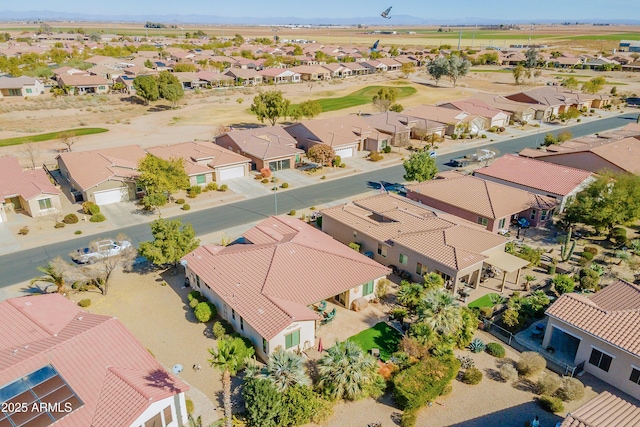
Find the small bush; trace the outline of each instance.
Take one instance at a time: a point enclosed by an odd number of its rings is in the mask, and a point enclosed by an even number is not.
[[[595,257],[598,253],[598,249],[595,247],[585,247],[584,250],[584,252],[587,252],[593,254]]]
[[[506,352],[504,347],[500,344],[491,342],[493,343],[488,343],[486,346],[486,352],[491,355],[497,358],[501,358],[505,357]]]
[[[556,268],[557,268],[555,264],[549,264],[547,268],[547,273],[550,275],[555,275],[556,273]]]
[[[561,384],[560,378],[555,374],[547,373],[538,379],[536,386],[538,394],[552,396],[559,388]]]
[[[79,222],[79,220],[77,215],[73,213],[69,213],[71,214],[68,214],[64,217],[63,222],[67,224],[74,224]]]
[[[467,383],[465,384],[475,385],[481,382],[483,376],[482,372],[478,369],[474,367],[467,369],[464,373],[462,377],[462,382]]]
[[[400,423],[400,427],[412,427],[416,426],[417,420],[417,410],[413,409],[408,409],[402,414]]]
[[[222,185],[218,187],[218,191],[225,192],[228,190],[228,186],[226,184],[222,184]]]
[[[369,159],[374,162],[376,162],[382,160],[383,158],[382,154],[381,154],[377,151],[372,151],[369,155]]]
[[[198,299],[194,299],[189,302],[189,304],[190,308],[195,309],[196,307],[200,302]]]
[[[189,302],[195,299],[199,301],[203,298],[202,294],[199,291],[195,290],[188,293],[187,298]]]
[[[209,302],[201,302],[194,308],[194,313],[199,322],[204,323],[209,321],[216,316],[217,312],[215,305]]]
[[[73,233],[77,235],[78,235],[82,234],[82,230],[77,230]]]
[[[341,165],[342,161],[341,162],[341,157],[336,155],[333,160],[332,163],[334,167],[339,167]]]
[[[78,306],[85,308],[90,306],[91,304],[91,300],[89,299],[83,299],[78,302]]]
[[[90,219],[90,222],[102,222],[106,220],[106,217],[101,213],[95,213],[97,214],[93,214]]]
[[[217,183],[215,182],[211,182],[207,184],[206,189],[210,191],[217,191],[218,187]]]
[[[185,204],[185,199],[181,198],[180,198],[176,200],[176,204],[183,205],[181,204]]]
[[[536,374],[542,371],[546,366],[546,361],[543,356],[536,352],[523,352],[520,357],[517,363],[517,369],[520,375],[527,376],[531,376]]]
[[[468,349],[474,353],[479,353],[485,350],[486,346],[481,339],[477,338],[474,338],[470,344]]]
[[[481,307],[480,309],[480,313],[483,318],[490,319],[493,315],[494,311],[493,307]]]
[[[506,128],[504,127],[499,127],[498,130],[500,133],[505,132]]]
[[[222,338],[226,335],[226,329],[221,322],[218,321],[213,324],[212,328],[212,332],[215,339],[218,340]]]
[[[19,235],[27,235],[29,233],[29,229],[28,226],[24,226],[26,227],[22,227],[18,232]]]
[[[590,252],[584,251],[583,253],[582,251],[581,257],[585,258],[589,261],[593,260],[594,256],[594,254]]]
[[[289,215],[291,216],[295,216],[296,214],[296,210],[290,210]]]
[[[55,229],[56,227],[56,229],[65,227],[66,224],[63,222],[56,222],[54,226]]]
[[[440,395],[441,396],[446,396],[450,394],[453,390],[453,388],[451,384],[448,384],[448,385],[444,387]]]
[[[392,380],[394,387],[393,391],[394,399],[400,408],[405,410],[413,408],[417,409],[438,397],[456,375],[460,366],[459,362],[453,358],[440,358],[428,357],[398,373]]]
[[[100,208],[98,205],[94,204],[89,207],[89,212],[91,215],[95,215],[100,213]]]
[[[186,211],[190,210],[190,204],[186,204],[186,202],[183,206],[182,204],[182,210]]]
[[[289,187],[289,184],[286,182],[285,182],[281,184],[281,188],[285,189]]]
[[[473,359],[471,357],[467,356],[458,356],[457,358],[460,363],[462,369],[469,369],[474,367],[475,363]]]
[[[269,179],[265,178],[260,181],[264,184],[268,184],[269,183]]]
[[[195,407],[194,409],[194,404],[192,400],[188,399],[187,398],[185,402],[186,404],[186,410],[189,415],[193,414]]]
[[[487,135],[486,134],[482,134],[481,137],[482,139],[486,139],[487,137]]]
[[[341,168],[345,168],[346,166],[346,164],[345,163],[341,163],[339,167]]]
[[[558,413],[564,411],[564,406],[562,400],[558,398],[550,396],[542,395],[538,401],[541,407],[546,410],[553,413]]]
[[[452,134],[451,137],[452,140],[456,140],[458,139],[458,135],[456,134]]]
[[[385,146],[382,150],[383,153],[389,154],[391,151],[391,146],[387,145],[388,146]]]
[[[95,206],[95,203],[91,201],[86,201],[82,203],[82,209],[85,214],[91,214],[91,206]]]
[[[502,379],[507,382],[511,382],[516,380],[518,377],[518,373],[516,369],[513,365],[509,363],[505,363],[500,367],[499,374]]]
[[[498,128],[497,126],[491,126],[488,130],[488,131],[493,133],[497,132]]]
[[[585,392],[584,386],[581,381],[575,378],[565,377],[561,380],[559,389],[556,391],[555,396],[560,399],[564,401],[573,401],[583,399]]]
[[[615,227],[612,232],[612,236],[616,244],[620,246],[625,245],[627,242],[627,232],[625,228],[621,227]]]
[[[323,180],[327,179],[326,178],[326,176],[324,175],[320,178]]]

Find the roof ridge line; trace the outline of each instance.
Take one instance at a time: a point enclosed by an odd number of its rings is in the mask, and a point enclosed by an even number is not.
[[[126,368],[110,366],[106,369],[112,373],[122,381],[126,383],[130,387],[134,390],[140,395],[147,400],[149,401],[153,400],[136,385],[130,382],[128,378],[120,374],[117,370],[122,369],[129,369],[133,371],[141,371],[133,368]]]
[[[496,214],[495,209],[494,209],[492,200],[491,195],[489,192],[489,188],[488,185],[489,181],[485,180],[482,179],[485,189],[489,203],[490,208],[492,213],[493,218],[496,218]],[[480,179],[482,178],[478,178],[476,179]]]

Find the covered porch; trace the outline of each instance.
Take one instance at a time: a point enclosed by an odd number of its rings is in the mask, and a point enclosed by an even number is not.
[[[500,289],[500,293],[504,292],[506,281],[509,274],[512,277],[515,272],[515,280],[510,281],[517,286],[519,281],[521,270],[529,265],[529,261],[523,259],[506,252],[501,252],[490,255],[484,262],[487,265],[499,270],[502,275]]]

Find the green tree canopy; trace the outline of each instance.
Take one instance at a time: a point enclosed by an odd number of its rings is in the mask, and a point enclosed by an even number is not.
[[[416,67],[414,63],[412,62],[407,62],[402,64],[401,68],[401,72],[402,72],[405,78],[407,78],[416,71]]]
[[[606,79],[602,76],[598,76],[591,79],[583,84],[582,88],[581,88],[584,93],[595,94],[601,91],[606,83]]]
[[[301,103],[292,113],[292,117],[295,120],[299,120],[302,118],[310,119],[315,117],[319,115],[322,111],[322,106],[318,101],[312,100],[308,100]]]
[[[558,116],[562,120],[567,120],[567,124],[571,119],[576,119],[580,117],[581,113],[576,107],[572,106]],[[562,142],[564,141],[560,141],[560,137],[558,142]]]
[[[426,69],[427,71],[435,81],[437,86],[440,79],[445,76],[449,75],[449,60],[444,57],[441,56],[437,57],[426,65]]]
[[[531,68],[536,68],[539,59],[538,50],[533,46],[532,46],[526,50],[525,53],[526,60],[525,63],[526,68],[532,69]]]
[[[146,75],[141,76],[137,76],[133,82],[133,86],[136,91],[136,95],[140,97],[144,100],[147,106],[149,102],[158,100],[160,96],[157,80],[152,76]]]
[[[517,66],[513,68],[512,72],[516,85],[518,85],[522,84],[524,76],[525,76],[525,70],[524,66],[520,65],[517,65]]]
[[[140,175],[137,182],[146,190],[147,194],[152,194],[157,193],[169,195],[180,189],[185,189],[189,187],[189,179],[185,170],[183,158],[174,158],[167,160],[148,154],[139,162],[138,169]]]
[[[579,84],[578,80],[574,77],[572,76],[567,78],[563,79],[562,84],[562,86],[572,90],[577,88]]]
[[[451,55],[448,61],[449,63],[448,71],[447,75],[450,79],[455,87],[459,78],[463,77],[468,74],[470,70],[471,64],[469,60],[460,58],[458,55]]]
[[[309,149],[307,153],[307,157],[312,161],[318,164],[322,167],[330,165],[335,157],[335,153],[331,147],[325,144],[319,143],[321,144],[316,144]]]
[[[374,105],[382,112],[388,111],[390,106],[395,102],[399,94],[399,90],[396,88],[386,86],[379,89],[377,93],[372,100]]]
[[[431,157],[427,151],[422,151],[418,152],[414,152],[403,164],[405,171],[404,179],[407,181],[416,181],[421,182],[432,179],[438,171],[436,166],[435,159]]]
[[[184,92],[182,84],[176,76],[167,70],[160,72],[157,79],[158,83],[159,96],[164,99],[171,102],[173,108],[179,100],[184,96]]]
[[[251,378],[244,382],[242,392],[242,396],[245,402],[247,420],[251,426],[258,427],[276,427],[280,426],[278,419],[283,410],[283,400],[280,392],[276,389],[272,383],[264,379],[256,378]]]
[[[272,126],[275,126],[279,118],[287,116],[289,112],[290,102],[288,99],[283,98],[281,91],[266,91],[254,97],[253,102],[249,110],[254,113],[262,123],[266,118]]]
[[[145,257],[151,262],[156,265],[171,264],[177,265],[181,258],[198,247],[200,243],[199,239],[195,239],[195,232],[191,224],[187,224],[183,225],[181,219],[170,220],[161,218],[151,223],[151,232],[153,237],[153,241],[141,242],[139,248],[139,254]]]

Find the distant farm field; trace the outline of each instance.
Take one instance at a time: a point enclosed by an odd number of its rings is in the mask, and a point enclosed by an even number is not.
[[[324,98],[316,99],[322,107],[322,112],[334,111],[352,107],[371,103],[373,98],[381,88],[390,86],[368,86],[345,96],[333,98]],[[409,86],[401,86],[392,88],[398,90],[398,99],[404,98],[412,95],[417,92],[416,88]],[[292,105],[292,109],[298,106],[296,105]]]

